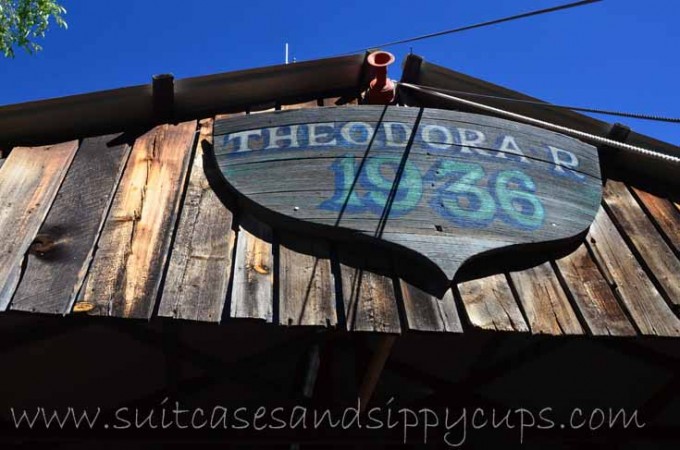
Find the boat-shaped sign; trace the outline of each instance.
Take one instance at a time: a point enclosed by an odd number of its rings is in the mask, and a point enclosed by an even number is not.
[[[433,262],[450,281],[464,262],[474,256],[506,247],[564,240],[580,235],[590,226],[599,207],[602,194],[600,168],[596,148],[573,138],[520,123],[487,116],[453,111],[389,106],[355,106],[272,112],[217,120],[214,127],[214,156],[225,181],[255,212],[266,213],[269,221],[279,221],[281,226],[343,239],[366,238],[421,255]]]

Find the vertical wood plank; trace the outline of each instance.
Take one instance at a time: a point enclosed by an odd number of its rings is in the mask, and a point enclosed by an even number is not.
[[[346,322],[348,331],[363,331],[387,333],[401,333],[401,328],[393,281],[390,277],[380,275],[369,270],[353,264],[352,267],[341,262],[339,265]],[[346,261],[345,253],[341,248],[340,253],[340,261]]]
[[[270,227],[252,218],[241,217],[238,230],[234,267],[234,274],[233,287],[230,302],[230,317],[258,319],[268,322],[273,322],[274,281],[273,232]],[[243,115],[243,113],[219,115],[215,119],[220,119]],[[266,110],[253,112],[254,115],[263,112],[272,112],[274,107]]]
[[[337,322],[335,291],[331,268],[329,244],[321,241],[310,241],[308,246],[309,250],[308,254],[292,250],[283,244],[279,245],[279,307],[280,323],[284,325],[336,326]]]
[[[611,210],[612,216],[619,225],[654,277],[669,299],[676,305],[680,305],[680,261],[659,233],[635,199],[622,182],[615,181],[610,179],[607,182],[603,192],[606,205]]]
[[[279,311],[280,323],[286,325],[300,325],[335,326],[337,322],[335,291],[334,282],[332,276],[330,256],[330,247],[326,242],[315,240],[310,240],[302,235],[302,239],[295,239],[300,244],[308,243],[302,248],[291,249],[284,244],[279,245]],[[281,110],[290,110],[312,108],[318,107],[318,100],[282,106]],[[292,235],[282,241],[294,239]]]
[[[196,122],[192,121],[174,125],[163,125],[156,127],[136,140],[105,224],[82,294],[74,307],[74,311],[97,315],[137,318],[149,318],[153,312],[175,225],[193,143],[195,138]]]
[[[561,286],[557,277],[549,263],[544,263],[526,270],[509,273],[526,315],[532,334],[550,334],[554,335],[567,334],[584,334],[583,329]]]
[[[608,283],[589,254],[584,243],[573,253],[556,261],[558,269],[564,280],[590,331],[595,335],[629,336],[636,334],[636,330],[630,322],[618,302]]]
[[[234,318],[245,318],[260,319],[271,323],[273,319],[273,269],[272,230],[267,226],[261,223],[254,224],[258,229],[258,237],[242,226],[239,228],[234,265],[234,276],[231,300],[230,316]]]
[[[188,185],[169,264],[158,315],[180,319],[213,322],[220,321],[227,294],[228,285],[231,274],[233,250],[235,243],[235,232],[232,227],[233,214],[220,200],[209,185],[204,166],[204,148],[212,146],[213,119],[201,120],[199,138],[197,143]]]
[[[98,237],[131,147],[126,142],[117,142],[123,137],[119,134],[84,139],[76,155],[48,214],[29,253],[23,277],[10,307],[15,310],[57,314],[65,314],[70,311],[86,275]]]
[[[680,321],[656,289],[641,267],[605,211],[601,209],[597,215],[589,233],[588,242],[598,263],[602,267],[613,286],[638,328],[643,334],[665,336],[680,336]]]
[[[637,198],[647,211],[650,217],[654,220],[665,235],[675,250],[676,254],[680,254],[680,212],[674,203],[665,198],[660,197],[634,187],[631,189]]]
[[[403,280],[399,280],[401,290],[407,324],[408,328],[412,330],[425,331],[448,332],[463,332],[462,325],[456,309],[455,302],[451,289],[447,290],[444,296],[440,299],[417,288]]]
[[[0,237],[0,311],[5,311],[20,280],[22,264],[24,257],[46,216],[78,148],[78,140],[58,144],[32,148],[20,147],[13,150],[0,170]]]
[[[464,304],[467,314],[472,325],[485,330],[528,332],[529,328],[516,301],[506,278],[502,273],[483,278],[460,283],[457,287]]]

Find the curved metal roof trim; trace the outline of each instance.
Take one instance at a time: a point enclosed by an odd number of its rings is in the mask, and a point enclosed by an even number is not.
[[[258,68],[206,76],[194,77],[175,80],[170,103],[171,111],[165,111],[162,117],[174,120],[182,120],[239,109],[251,105],[275,100],[293,102],[303,100],[307,97],[320,95],[333,96],[357,91],[362,80],[365,54],[354,55]],[[19,145],[34,145],[51,141],[119,131],[129,128],[146,126],[161,121],[154,107],[154,88],[149,84],[18,104],[0,107],[0,145],[8,147]]]

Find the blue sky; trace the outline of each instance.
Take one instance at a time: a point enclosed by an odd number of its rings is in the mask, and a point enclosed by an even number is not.
[[[374,7],[375,2],[349,0],[281,2],[258,0],[236,2],[205,0],[200,2],[123,0],[109,1],[64,0],[69,30],[53,29],[42,43],[45,50],[34,56],[19,52],[15,59],[0,59],[0,105],[126,86],[150,82],[152,74],[170,72],[179,78],[283,63],[285,42],[290,42],[291,56],[299,61],[330,56],[395,40],[560,4],[569,0],[441,0],[420,2],[393,0]],[[556,103],[679,116],[680,42],[680,2],[669,0],[607,0],[596,4],[453,35],[387,48],[396,55],[399,67],[409,49],[435,63]],[[606,121],[621,121],[635,130],[680,145],[680,125],[603,117]],[[401,74],[396,64],[389,74],[395,79]]]

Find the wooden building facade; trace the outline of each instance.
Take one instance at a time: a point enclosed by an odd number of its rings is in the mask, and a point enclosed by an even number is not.
[[[207,373],[187,378],[207,385],[231,370],[239,378],[221,392],[237,393],[252,353],[276,361],[276,340],[291,346],[290,380],[283,389],[307,398],[346,399],[340,380],[350,373],[357,378],[358,390],[378,388],[378,400],[395,392],[417,397],[418,388],[399,390],[404,378],[425,387],[431,401],[437,392],[474,392],[466,401],[479,400],[477,383],[489,383],[509,371],[565,351],[564,360],[544,362],[551,369],[588,354],[592,363],[613,352],[636,361],[617,386],[633,386],[638,373],[648,373],[650,405],[640,395],[628,403],[650,409],[672,407],[677,420],[677,401],[665,400],[680,378],[675,365],[680,354],[675,338],[680,337],[680,194],[676,167],[609,148],[599,147],[604,184],[602,205],[587,235],[556,254],[506,258],[491,267],[475,267],[459,276],[441,299],[399,277],[399,254],[366,257],[362,245],[346,245],[277,228],[244,210],[219,181],[210,160],[216,120],[268,111],[360,105],[371,73],[363,54],[184,80],[160,75],[149,85],[0,108],[0,304],[4,351],[13,353],[17,344],[42,354],[63,352],[63,360],[74,368],[36,379],[56,381],[59,403],[69,399],[63,384],[86,366],[90,377],[98,371],[81,359],[86,353],[106,369],[106,354],[126,353],[128,337],[160,348],[154,357],[139,349],[125,364],[139,364],[158,377],[132,390],[151,403],[168,391],[186,396],[183,364],[201,366]],[[586,116],[544,105],[487,98],[482,102],[550,122],[679,156],[679,148]],[[409,55],[401,81],[446,90],[521,100],[536,99],[453,71]],[[398,89],[397,104],[404,108],[466,109],[422,92]],[[383,381],[372,380],[372,363],[381,366],[396,341]],[[41,363],[18,353],[8,358],[16,367],[37,368]],[[658,433],[675,442],[678,421],[672,421]],[[607,377],[626,370],[626,363],[614,355]],[[29,392],[17,369],[8,376]],[[307,386],[303,381],[311,369],[318,383]],[[116,402],[106,394],[95,395],[103,404]],[[457,361],[436,362],[443,351]],[[211,350],[228,353],[224,360],[209,355]],[[452,382],[447,377],[468,372],[462,381]],[[592,389],[608,384],[596,376]]]

